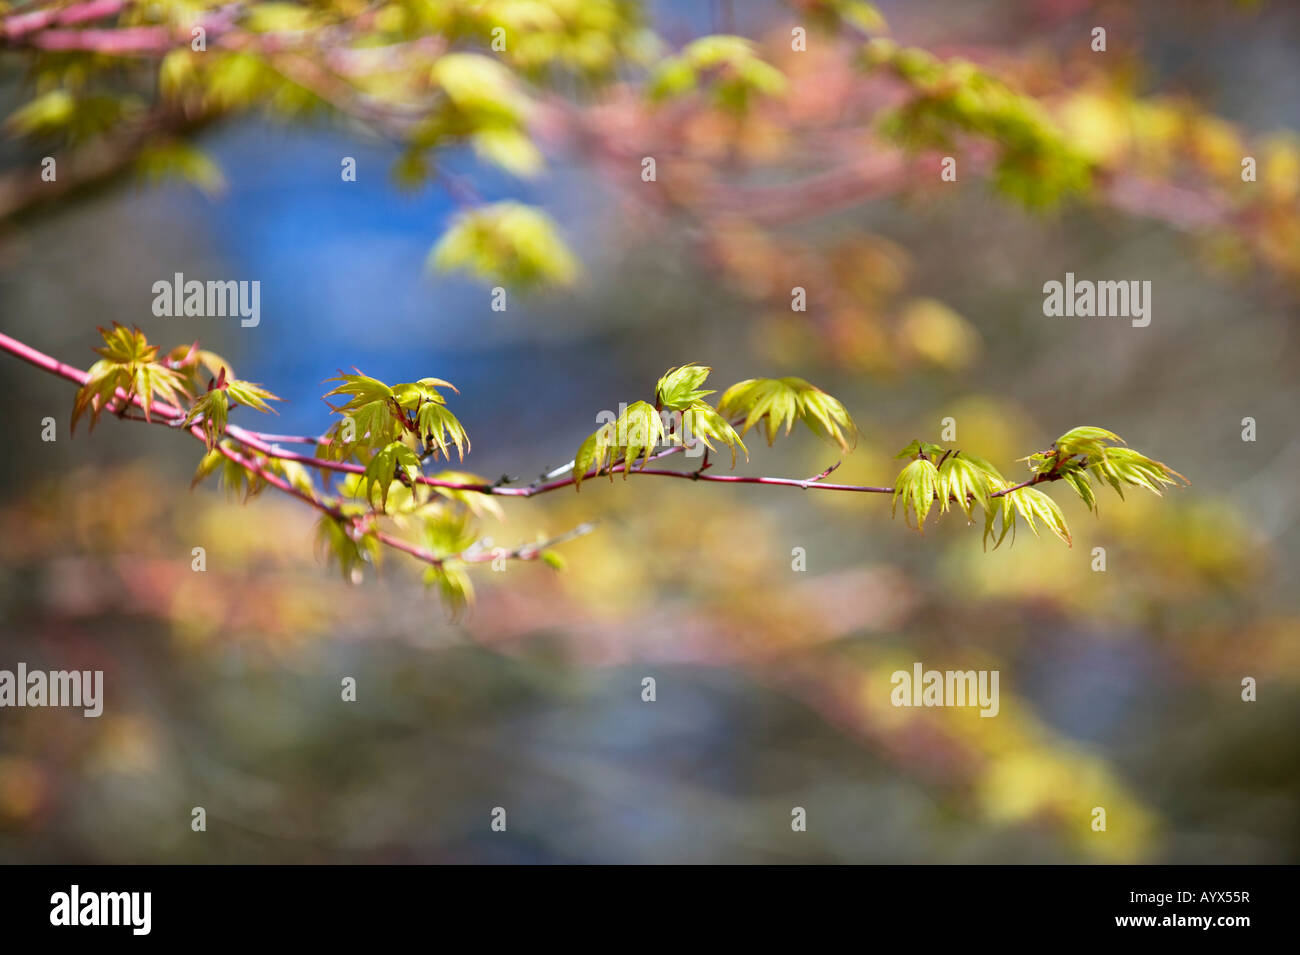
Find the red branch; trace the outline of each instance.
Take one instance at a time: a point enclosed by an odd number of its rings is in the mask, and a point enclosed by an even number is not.
[[[51,26],[68,26],[116,15],[128,6],[128,0],[91,0],[87,2],[61,8],[47,9],[12,15],[0,21],[0,38],[15,40]]]
[[[760,485],[858,493],[894,494],[894,487],[827,483],[822,481],[838,464],[811,478],[800,479],[704,473],[708,462],[695,471],[682,471],[634,466],[630,473],[708,483]],[[304,436],[264,434],[231,424],[225,429],[228,437],[265,457],[294,462],[322,471],[356,474],[365,474],[365,468],[358,464],[329,460],[285,450],[276,446],[278,442],[312,444],[320,440]],[[419,475],[413,479],[416,483],[432,487],[506,497],[527,498],[575,485],[579,479],[574,475],[520,487],[445,480]],[[66,364],[0,332],[0,348],[42,369],[83,386],[89,376],[82,369]],[[998,498],[1025,487],[1060,479],[1060,474],[1053,471],[1036,474],[1024,482],[990,494],[990,498]],[[152,412],[174,426],[184,419],[186,412],[163,402],[153,401],[150,406]],[[258,470],[242,459],[231,458],[257,472],[279,488],[300,497],[304,495],[273,475]],[[605,474],[613,475],[628,470],[627,462],[622,462],[605,471],[589,470],[581,478],[586,480]],[[662,449],[649,457],[654,460],[685,451],[685,447],[677,445]],[[202,431],[195,425],[192,432],[202,439]],[[133,396],[133,401],[143,408],[138,396]]]
[[[453,560],[469,563],[481,563],[499,559],[535,560],[551,545],[589,532],[591,525],[586,525],[552,540],[522,545],[512,550],[502,548],[482,549],[476,548],[455,554],[440,556],[400,538],[369,526],[378,514],[352,515],[295,487],[281,476],[269,471],[259,461],[218,443],[215,450],[285,494],[295,497],[334,519],[347,524],[361,533],[371,533],[382,543],[436,567]],[[90,376],[84,370],[64,363],[0,332],[0,348],[44,370],[83,386]],[[181,427],[186,415],[184,411],[162,401],[147,401],[138,395],[127,395],[120,387],[115,395],[123,404],[123,410],[132,406],[148,411],[150,417],[120,415],[130,420],[148,421],[173,427]],[[296,455],[289,457],[273,452],[266,456],[315,463],[322,467],[335,463]],[[206,436],[200,423],[196,422],[186,428],[192,436],[206,444]],[[256,451],[261,443],[237,439]],[[457,486],[447,481],[435,486]]]

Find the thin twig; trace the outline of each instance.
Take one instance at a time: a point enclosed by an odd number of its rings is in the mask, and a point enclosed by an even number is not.
[[[705,473],[703,466],[693,472],[634,466],[628,472],[628,462],[622,461],[606,469],[590,469],[580,477],[573,475],[519,487],[506,486],[500,483],[479,483],[448,480],[417,475],[414,482],[425,486],[505,497],[528,498],[572,486],[599,476],[623,473],[688,480],[704,483],[745,484],[852,493],[893,494],[895,487],[828,483],[823,480],[839,466],[839,462],[812,478],[802,479]],[[366,472],[363,466],[348,462],[327,460],[278,448],[277,443],[315,443],[321,439],[284,435],[267,435],[229,423],[225,436],[266,457],[293,462],[318,470],[362,475]],[[84,370],[63,363],[9,336],[0,333],[0,348],[42,369],[84,386],[88,376]],[[1038,473],[1025,481],[990,494],[991,499],[1001,497],[1023,488],[1060,479],[1061,474],[1054,470]],[[149,409],[172,425],[185,418],[186,412],[160,401],[152,401]],[[686,445],[672,445],[655,451],[645,460],[655,461],[686,450]],[[119,398],[126,400],[127,396],[119,390]],[[131,398],[139,405],[138,395]]]

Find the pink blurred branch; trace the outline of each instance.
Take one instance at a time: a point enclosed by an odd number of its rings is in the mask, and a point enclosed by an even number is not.
[[[16,40],[54,25],[67,26],[113,16],[121,12],[129,5],[130,0],[92,0],[65,7],[39,10],[26,13],[13,14],[0,21],[0,38]]]

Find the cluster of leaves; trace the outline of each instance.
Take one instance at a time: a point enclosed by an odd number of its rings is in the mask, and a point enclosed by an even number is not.
[[[486,281],[501,280],[514,287],[525,290],[571,284],[578,272],[577,262],[559,237],[552,221],[542,212],[524,204],[512,201],[502,201],[466,212],[455,220],[433,250],[430,260],[435,267],[446,270],[462,270]]]
[[[159,346],[150,344],[142,331],[116,323],[109,329],[99,328],[104,345],[93,350],[102,357],[88,369],[86,381],[79,389],[74,400],[71,429],[89,412],[91,430],[105,411],[125,413],[138,398],[145,420],[153,421],[155,401],[185,413],[180,422],[186,427],[199,424],[205,432],[207,450],[195,478],[195,483],[216,472],[229,490],[248,496],[259,492],[265,481],[223,452],[239,453],[237,445],[222,440],[231,408],[243,405],[264,413],[272,410],[267,401],[280,399],[259,385],[237,379],[226,359],[195,344],[178,346],[159,359]],[[261,461],[267,469],[284,477],[297,487],[310,487],[311,481],[302,465],[270,459]]]
[[[532,96],[521,79],[560,84],[576,76],[592,82],[607,80],[626,64],[651,64],[662,46],[644,24],[641,5],[625,0],[474,0],[433,4],[400,0],[363,12],[351,2],[325,0],[308,5],[268,2],[215,10],[187,3],[127,4],[116,27],[146,47],[132,52],[158,57],[157,81],[123,70],[112,54],[115,31],[87,32],[88,44],[107,43],[104,57],[88,51],[36,60],[31,76],[41,92],[7,118],[9,132],[50,145],[81,147],[112,136],[121,142],[137,135],[139,144],[132,166],[146,180],[181,179],[212,195],[225,187],[221,170],[209,156],[176,138],[173,131],[233,112],[258,109],[282,118],[300,120],[331,109],[351,115],[406,145],[393,170],[398,181],[413,186],[439,174],[430,153],[469,144],[480,157],[522,177],[539,172],[543,159],[528,129]],[[516,204],[485,208],[459,224],[434,253],[440,265],[527,287],[568,284],[576,273],[575,261],[543,214]],[[206,48],[199,52],[189,46],[190,30],[197,22],[206,25]]]
[[[625,407],[615,420],[602,425],[579,446],[574,459],[575,488],[579,488],[587,473],[594,468],[594,474],[608,472],[612,478],[615,466],[621,464],[625,480],[640,456],[646,464],[657,448],[667,440],[666,428],[659,411],[645,401],[637,401]]]
[[[186,388],[183,376],[169,365],[158,360],[158,346],[149,344],[144,334],[137,328],[129,329],[115,322],[111,329],[98,328],[105,345],[94,350],[102,357],[88,369],[88,380],[79,390],[74,401],[71,422],[73,432],[81,417],[89,412],[92,431],[103,411],[112,406],[124,411],[137,396],[142,402],[146,419],[152,420],[152,403],[155,399],[179,407]]]
[[[443,602],[454,616],[458,616],[473,604],[475,597],[473,585],[465,564],[459,557],[479,545],[479,537],[468,509],[441,502],[426,505],[428,511],[423,522],[423,535],[428,549],[440,558],[439,563],[429,566],[424,573],[425,585],[436,587]]]
[[[359,491],[369,501],[378,490],[382,506],[386,502],[391,482],[399,479],[409,483],[421,470],[421,459],[439,454],[448,459],[453,446],[460,460],[471,445],[467,432],[449,408],[440,389],[457,390],[449,381],[431,377],[391,386],[358,372],[354,374],[341,373],[331,380],[339,383],[325,398],[343,397],[346,401],[330,409],[340,416],[318,448],[318,455],[333,460],[355,459],[367,466]]]
[[[60,141],[75,145],[91,141],[111,130],[118,124],[140,113],[145,106],[138,97],[131,95],[117,95],[88,91],[80,87],[68,88],[61,87],[48,90],[38,95],[11,114],[6,121],[7,129],[17,135],[44,141]]]
[[[225,490],[231,498],[246,501],[260,494],[268,485],[265,475],[273,475],[284,480],[293,488],[308,497],[314,497],[316,488],[308,469],[299,463],[256,453],[229,438],[216,441],[201,458],[191,481],[191,488],[195,487],[211,476],[216,475],[219,487]]]
[[[757,424],[763,428],[770,446],[782,425],[788,435],[796,419],[801,421],[815,434],[838,445],[844,451],[849,451],[849,438],[856,436],[856,427],[841,402],[800,378],[750,379],[735,384],[722,395],[716,408],[703,399],[717,392],[702,388],[712,368],[690,364],[670,369],[657,381],[654,406],[642,400],[626,406],[614,420],[604,424],[583,442],[574,457],[575,488],[590,474],[612,473],[620,465],[625,480],[640,458],[643,467],[659,447],[699,441],[710,451],[717,451],[715,441],[730,448],[733,468],[739,451],[749,456],[742,435]]]
[[[1049,450],[1031,455],[1026,459],[1031,470],[1036,474],[1055,475],[1064,480],[1074,489],[1090,510],[1097,510],[1096,496],[1092,484],[1107,483],[1122,499],[1124,485],[1141,487],[1160,495],[1161,487],[1187,481],[1181,474],[1131,448],[1112,446],[1123,440],[1108,430],[1092,427],[1079,427],[1061,436]]]
[[[1070,82],[1057,99],[1057,113],[1068,134],[1102,171],[1102,175],[1132,175],[1156,181],[1213,183],[1215,201],[1234,209],[1236,222],[1249,223],[1249,229],[1210,229],[1196,236],[1207,261],[1240,275],[1254,259],[1292,277],[1300,273],[1300,244],[1295,239],[1300,203],[1300,139],[1293,130],[1251,135],[1220,117],[1201,111],[1183,95],[1138,97],[1139,78],[1130,71],[1109,72],[1093,77],[1089,83]],[[1257,181],[1249,188],[1242,189],[1242,160],[1247,156],[1257,159]]]
[[[244,405],[260,412],[274,412],[267,402],[271,400],[282,400],[259,385],[239,380],[226,381],[226,370],[223,365],[214,380],[210,383],[207,391],[199,396],[190,409],[184,421],[185,426],[189,426],[199,419],[205,432],[209,452],[213,449],[217,441],[225,432],[231,406]]]
[[[176,347],[165,358],[159,359],[159,346],[150,344],[142,331],[115,322],[110,329],[99,328],[104,345],[94,350],[102,357],[88,369],[88,378],[75,396],[71,422],[72,430],[85,414],[89,413],[92,431],[102,412],[111,408],[124,413],[138,397],[146,420],[152,420],[155,400],[184,411],[192,396],[198,395],[184,420],[186,427],[200,420],[207,435],[209,451],[224,432],[230,406],[243,404],[263,412],[271,410],[267,400],[281,400],[259,385],[235,379],[228,362],[216,354],[200,349],[197,344]],[[208,381],[206,392],[202,391],[203,372],[215,376]]]
[[[647,5],[630,0],[392,0],[364,9],[351,0],[222,4],[129,0],[113,21],[66,32],[63,43],[80,33],[84,48],[53,54],[41,49],[40,30],[0,36],[0,44],[27,51],[35,96],[12,113],[6,127],[15,135],[76,148],[131,144],[134,160],[123,164],[147,179],[181,178],[212,195],[225,185],[217,163],[180,137],[227,113],[258,109],[294,121],[332,110],[406,146],[393,171],[399,181],[415,186],[443,175],[436,154],[465,146],[517,176],[531,176],[542,168],[542,155],[529,127],[536,103],[549,90],[586,107],[588,87],[633,78],[653,101],[680,100],[733,114],[746,114],[757,101],[799,90],[747,38],[729,35],[701,36],[674,53],[647,25]],[[960,136],[978,136],[995,146],[994,183],[1003,192],[1032,206],[1049,206],[1119,166],[1173,179],[1178,157],[1193,157],[1200,178],[1210,177],[1222,190],[1239,183],[1237,162],[1248,150],[1232,126],[1178,101],[1139,101],[1130,92],[1098,95],[1095,84],[1060,80],[1061,94],[1042,102],[965,60],[944,60],[877,36],[861,49],[864,63],[899,78],[908,88],[906,102],[882,115],[883,129],[904,145],[948,148]],[[440,267],[459,269],[490,282],[534,288],[568,284],[578,272],[574,259],[545,215],[516,203],[470,213],[456,223],[430,256]],[[1300,178],[1294,142],[1255,143],[1265,188],[1218,198],[1257,204],[1232,230],[1214,230],[1212,249],[1220,259],[1238,261],[1251,252],[1291,273],[1300,272],[1294,237]],[[887,29],[874,5],[859,0],[790,0],[800,23],[855,37]],[[201,21],[208,31],[206,50],[190,49],[190,29]],[[1048,102],[1075,135],[1062,135],[1042,103]],[[783,137],[775,128],[755,137],[766,148]],[[787,124],[796,123],[801,104],[792,102]]]
[[[340,483],[338,497],[325,499],[335,512],[321,517],[318,541],[322,550],[334,557],[345,577],[356,578],[365,563],[374,563],[379,549],[374,529],[380,519],[390,522],[400,531],[410,531],[432,560],[424,572],[425,585],[436,588],[453,618],[466,610],[475,599],[466,559],[484,545],[475,520],[485,516],[504,519],[499,503],[488,494],[463,487],[444,488],[417,482],[426,458],[440,456],[448,460],[454,447],[458,460],[471,448],[467,432],[447,406],[441,389],[457,390],[450,382],[433,377],[391,385],[358,373],[337,375],[337,386],[324,397],[347,399],[331,409],[341,417],[324,436],[317,455],[332,460],[355,460],[365,465],[364,474],[350,474]],[[433,480],[464,485],[488,486],[488,480],[464,471],[444,471],[431,476]]]
[[[319,95],[283,75],[268,58],[251,51],[230,51],[212,50],[198,52],[182,47],[167,55],[160,66],[159,85],[168,103],[180,109],[212,115],[228,112],[256,109],[271,117],[301,119],[323,111],[329,106]]]
[[[914,95],[905,103],[881,117],[881,129],[894,139],[910,147],[952,148],[957,134],[980,136],[995,144],[1000,152],[993,173],[995,188],[1031,207],[1053,206],[1067,196],[1085,191],[1091,182],[1092,163],[1059,128],[1035,98],[1017,92],[971,62],[959,59],[942,60],[920,48],[902,47],[887,38],[875,38],[864,47],[863,60],[870,69],[886,69],[909,85]]]
[[[971,522],[977,505],[984,512],[984,543],[993,540],[995,548],[1014,530],[1019,517],[1037,535],[1037,520],[1066,544],[1072,543],[1069,529],[1058,503],[1034,485],[1063,479],[1094,512],[1098,506],[1092,482],[1109,484],[1122,498],[1124,485],[1143,487],[1159,495],[1161,487],[1186,480],[1167,466],[1132,449],[1112,446],[1122,439],[1108,430],[1092,427],[1078,427],[1061,436],[1049,449],[1026,457],[1032,475],[1028,481],[1012,484],[988,461],[960,450],[947,449],[929,442],[913,441],[896,456],[909,460],[896,479],[893,495],[893,513],[901,507],[906,521],[922,531],[926,518],[936,506],[940,515],[955,507]]]
[[[438,561],[427,566],[424,575],[425,586],[436,586],[449,613],[455,618],[474,603],[474,589],[463,559],[481,543],[473,518],[486,513],[502,519],[501,509],[484,495],[458,491],[458,496],[444,495],[427,486],[391,481],[379,511],[373,507],[373,483],[370,476],[350,474],[339,484],[337,496],[326,500],[334,510],[318,520],[317,551],[336,563],[345,579],[359,581],[366,567],[379,565],[383,548],[373,529],[380,516],[402,531],[413,531],[416,540]],[[455,477],[471,481],[483,481],[475,475],[456,472]],[[486,499],[486,507],[470,497]]]
[[[659,47],[659,39],[645,26],[642,5],[628,0],[443,0],[437,3],[405,0],[385,7],[379,23],[396,37],[440,36],[456,47],[477,46],[491,50],[509,65],[534,80],[577,79],[596,82],[613,76],[622,64],[649,62]]]
[[[259,385],[237,379],[226,360],[195,345],[177,347],[160,360],[158,346],[150,344],[141,330],[116,325],[100,331],[105,343],[74,401],[73,424],[89,412],[92,427],[104,410],[126,410],[138,396],[147,419],[152,420],[155,400],[184,412],[181,425],[202,427],[207,446],[193,479],[194,486],[213,475],[228,492],[246,500],[264,490],[273,475],[324,511],[318,527],[318,547],[336,560],[345,577],[355,579],[363,566],[376,564],[382,549],[374,523],[384,517],[401,530],[417,524],[421,542],[433,559],[426,573],[426,583],[439,589],[449,609],[457,614],[473,601],[473,590],[461,557],[479,542],[472,519],[485,515],[502,518],[500,506],[487,495],[461,487],[441,488],[416,483],[424,458],[439,455],[448,459],[454,447],[459,459],[470,448],[467,432],[447,406],[441,389],[456,390],[449,382],[435,377],[391,386],[359,373],[337,375],[337,386],[324,397],[346,399],[332,410],[340,416],[317,448],[318,457],[336,461],[354,460],[365,465],[363,474],[348,473],[334,496],[321,491],[304,464],[259,452],[225,435],[230,410],[242,405],[263,413],[273,410],[267,402],[280,399]],[[465,472],[446,471],[434,478],[463,485],[487,485],[484,478]],[[554,567],[554,556],[541,551],[538,555]]]
[[[316,546],[318,556],[328,561],[332,560],[337,564],[345,580],[356,583],[362,578],[365,568],[378,566],[382,559],[382,545],[376,536],[361,530],[354,521],[339,519],[327,514],[322,516],[317,523]]]
[[[543,158],[527,131],[530,101],[521,89],[513,72],[501,62],[483,54],[456,52],[440,56],[430,69],[430,82],[440,93],[433,108],[427,111],[411,133],[408,151],[399,163],[398,174],[400,180],[423,179],[428,166],[423,157],[427,150],[459,141],[468,141],[478,156],[519,177],[532,177],[543,167]]]
[[[773,443],[776,434],[783,424],[788,435],[796,419],[801,421],[815,434],[838,445],[843,452],[848,453],[851,440],[856,440],[857,429],[841,402],[803,379],[795,377],[785,377],[777,379],[750,379],[737,383],[723,393],[718,406],[719,413],[726,417],[743,419],[741,430],[742,435],[761,421],[769,446]]]
[[[686,45],[678,55],[665,58],[656,66],[647,91],[651,101],[657,103],[681,97],[700,89],[705,91],[711,103],[718,108],[737,115],[745,113],[758,98],[782,94],[786,88],[786,79],[780,71],[760,58],[753,42],[743,37],[727,35],[710,35],[695,40]]]
[[[191,144],[180,139],[165,139],[160,137],[143,147],[135,160],[135,170],[142,180],[149,183],[156,183],[168,181],[181,181],[189,183],[211,199],[226,191],[227,184],[221,169],[211,157]]]
[[[800,0],[798,6],[814,25],[824,30],[838,32],[849,26],[868,35],[887,31],[887,23],[875,5],[861,0]]]
[[[656,405],[666,411],[681,413],[683,440],[687,435],[701,442],[710,451],[716,452],[715,440],[729,447],[734,468],[738,448],[748,458],[748,451],[740,436],[720,411],[702,400],[716,391],[699,389],[712,369],[704,366],[689,364],[668,371],[656,384]]]

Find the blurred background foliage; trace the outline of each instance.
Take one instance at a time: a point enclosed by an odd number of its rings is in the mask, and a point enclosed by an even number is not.
[[[198,338],[286,399],[275,428],[317,434],[326,421],[322,380],[352,364],[386,381],[444,376],[462,390],[452,406],[475,441],[466,468],[529,478],[568,459],[602,410],[647,397],[664,368],[700,360],[721,385],[756,375],[802,375],[843,400],[863,432],[836,479],[888,484],[896,449],[955,418],[958,442],[1017,476],[1017,460],[1078,423],[1107,426],[1190,477],[1190,489],[1103,499],[1097,518],[1057,488],[1075,546],[1029,536],[985,554],[978,531],[951,519],[919,536],[890,519],[884,498],[633,478],[512,503],[486,533],[507,546],[600,517],[599,531],[565,546],[565,572],[528,564],[478,572],[479,607],[452,624],[400,554],[356,588],[314,558],[312,513],[267,493],[242,506],[188,482],[201,448],[161,429],[111,422],[68,439],[72,387],[14,362],[0,379],[6,453],[0,461],[0,667],[103,668],[108,700],[98,721],[56,709],[0,712],[0,859],[7,861],[371,861],[1294,862],[1300,854],[1300,701],[1296,278],[1300,271],[1296,86],[1300,12],[1284,4],[1028,2],[881,3],[888,33],[859,4],[398,4],[381,7],[374,28],[436,61],[427,37],[489,39],[493,25],[533,39],[470,76],[413,82],[411,65],[323,90],[280,53],[243,49],[152,63],[160,88],[105,58],[46,51],[36,75],[20,53],[0,53],[0,111],[20,117],[0,146],[0,328],[66,361],[89,365],[95,324],[135,323],[165,346]],[[535,241],[504,313],[469,275],[428,272],[429,255],[485,276],[502,266],[455,229],[489,204],[542,211],[556,239]],[[919,659],[928,668],[1001,670],[1001,713],[891,707],[889,674]],[[1042,317],[1042,285],[1065,274],[1152,281],[1153,323]],[[261,280],[263,322],[153,317],[151,284],[173,276]],[[152,115],[166,116],[165,138],[146,124],[121,161],[49,203],[27,181],[42,156]],[[809,476],[834,463],[836,450],[803,434],[769,449],[756,439],[747,473]],[[266,32],[357,17],[361,3],[263,8]],[[86,114],[55,97],[22,117],[35,95],[96,90]],[[152,5],[130,29],[193,11]],[[938,159],[959,155],[959,183],[939,185]],[[1259,183],[1240,184],[1244,154],[1259,158]],[[509,833],[488,831],[492,806],[509,809]],[[809,832],[790,832],[790,807],[808,808]],[[806,52],[789,50],[793,24],[811,29]],[[342,677],[358,678],[358,703],[339,702]],[[1108,27],[1108,53],[1087,49],[1096,24]],[[789,311],[793,285],[809,289],[808,312]],[[1244,676],[1259,680],[1259,703],[1240,702]],[[657,157],[658,182],[640,181],[642,156]],[[208,832],[189,831],[194,805],[208,809]],[[339,181],[341,157],[357,158],[357,182]],[[40,441],[43,416],[59,421],[59,441]],[[658,703],[640,701],[643,677],[658,680]],[[1107,808],[1108,832],[1090,830],[1092,807]],[[207,572],[190,570],[192,547],[207,548]],[[1242,417],[1258,420],[1258,441],[1241,441]],[[807,573],[790,570],[794,547],[807,550]],[[695,44],[720,32],[752,42]]]

